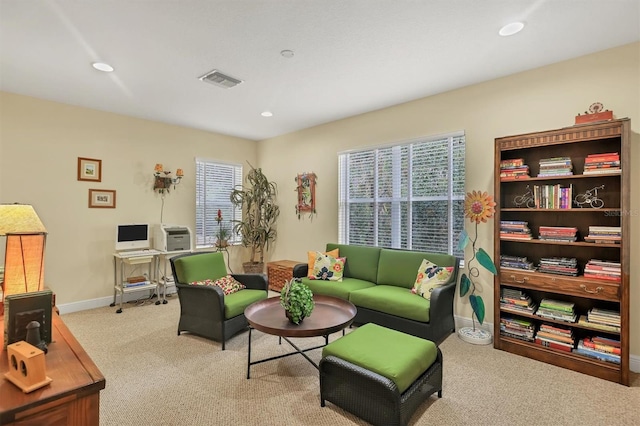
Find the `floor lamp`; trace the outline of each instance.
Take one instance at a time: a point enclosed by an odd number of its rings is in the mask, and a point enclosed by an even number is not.
[[[4,268],[4,276],[2,284],[3,299],[10,295],[26,293],[43,290],[44,286],[44,259],[46,236],[47,232],[40,219],[31,205],[13,204],[0,205],[0,236],[6,236],[6,244]],[[0,313],[4,313],[4,302],[0,306]]]

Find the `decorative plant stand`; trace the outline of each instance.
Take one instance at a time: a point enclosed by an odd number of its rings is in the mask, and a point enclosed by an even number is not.
[[[459,338],[468,343],[479,345],[487,345],[492,343],[492,334],[485,330],[478,328],[474,329],[471,327],[463,327],[458,330],[458,334]]]

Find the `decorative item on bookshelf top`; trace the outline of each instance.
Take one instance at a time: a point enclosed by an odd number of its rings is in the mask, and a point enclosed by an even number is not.
[[[461,275],[459,295],[463,297],[469,294],[469,301],[472,308],[472,327],[463,327],[458,330],[459,337],[466,342],[474,344],[490,344],[492,340],[491,332],[476,327],[474,316],[482,326],[485,316],[485,307],[482,297],[476,293],[478,284],[474,281],[479,277],[479,268],[472,263],[476,261],[492,274],[497,275],[497,270],[489,254],[483,248],[475,248],[478,236],[478,223],[486,221],[493,216],[496,204],[488,193],[474,190],[466,195],[464,207],[465,214],[475,225],[475,234],[472,240],[464,229],[461,233],[459,239],[458,248],[463,251],[471,241],[472,248],[472,258],[465,264],[468,272]]]
[[[613,111],[608,110],[604,110],[603,104],[599,102],[595,102],[590,105],[589,110],[584,112],[584,115],[578,114],[575,118],[575,125],[584,124],[602,121],[613,120]]]

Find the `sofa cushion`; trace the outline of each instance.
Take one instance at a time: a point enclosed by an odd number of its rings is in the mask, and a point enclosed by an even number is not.
[[[314,280],[337,281],[342,281],[345,262],[346,258],[342,257],[336,258],[330,255],[319,252],[316,252],[316,260],[314,264],[314,268],[311,274],[309,274],[308,278]]]
[[[401,394],[437,360],[437,347],[433,342],[380,326],[372,323],[368,323],[324,347],[322,353],[322,357],[334,356],[383,376],[394,382],[398,388]]]
[[[452,267],[443,267],[433,264],[430,260],[424,259],[417,272],[417,275],[415,283],[411,291],[415,294],[422,296],[426,299],[430,299],[431,293],[435,288],[440,287],[449,282],[454,268]]]
[[[430,301],[421,297],[418,297],[409,290],[402,287],[381,285],[376,285],[372,287],[351,292],[348,300],[356,306],[386,313],[392,315],[417,321],[428,323],[430,319]]]
[[[318,251],[309,251],[308,254],[308,270],[307,268],[308,274],[308,278],[312,278],[313,277],[312,272],[313,272],[316,259]],[[339,249],[336,249],[329,252],[325,252],[322,254],[329,255],[335,258],[339,257]]]
[[[375,284],[378,271],[378,263],[380,255],[380,248],[352,245],[335,244],[329,243],[326,247],[327,251],[339,248],[340,257],[348,258],[345,264],[344,277],[356,278],[362,280],[369,281]],[[415,266],[414,270],[418,267],[419,263]]]
[[[336,297],[346,300],[349,300],[349,295],[352,291],[359,290],[366,288],[374,287],[376,285],[372,282],[351,278],[343,278],[342,282],[323,281],[317,280],[311,280],[307,278],[302,278],[302,282],[310,288],[313,294],[324,295]]]
[[[403,250],[385,249],[381,249],[379,262],[375,281],[377,284],[397,286],[411,289],[415,283],[416,277],[416,272],[424,259],[426,259],[437,265],[445,267],[454,266],[457,260],[454,255],[438,254],[423,252]]]
[[[268,298],[268,292],[264,290],[245,289],[224,297],[224,311],[225,319],[229,319],[244,313],[246,307],[253,303]]]
[[[174,264],[177,277],[180,283],[190,283],[198,281],[203,281],[207,279],[216,280],[227,275],[227,271],[222,252],[216,252],[214,253],[205,253],[185,256],[174,260]]]

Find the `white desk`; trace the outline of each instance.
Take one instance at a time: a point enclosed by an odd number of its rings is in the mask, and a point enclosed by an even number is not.
[[[124,295],[129,293],[146,290],[156,291],[158,295],[158,301],[156,301],[156,305],[161,303],[160,299],[161,295],[160,290],[160,285],[156,275],[159,252],[154,250],[143,254],[132,256],[128,256],[118,252],[113,253],[114,265],[114,298],[111,307],[116,306],[116,300],[118,293],[120,296],[119,307],[115,312],[121,314]],[[148,274],[149,284],[128,287],[124,286],[125,279],[124,275],[125,265],[148,265]],[[165,304],[166,299],[163,298]]]

